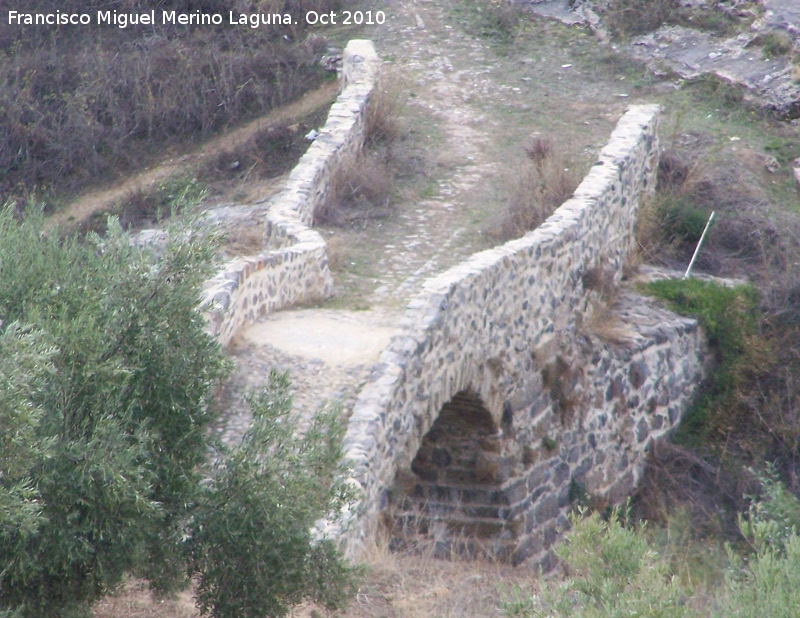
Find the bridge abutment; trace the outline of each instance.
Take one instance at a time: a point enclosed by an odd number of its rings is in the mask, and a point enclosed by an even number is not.
[[[498,425],[477,394],[469,390],[458,392],[441,410],[408,469],[399,470],[390,505],[393,544],[397,547],[430,546],[437,557],[483,557],[517,563],[532,559],[546,568],[554,563],[549,550],[558,532],[568,527],[567,512],[581,502],[598,508],[622,502],[638,483],[654,440],[662,439],[675,429],[704,373],[705,343],[696,321],[676,315],[631,292],[624,292],[611,310],[604,312],[600,321],[560,337],[555,350],[545,349],[534,355],[535,397],[511,391]]]

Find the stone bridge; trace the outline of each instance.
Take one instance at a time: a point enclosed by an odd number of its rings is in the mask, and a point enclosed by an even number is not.
[[[365,496],[346,536],[354,549],[374,535],[382,514],[389,512],[393,527],[431,536],[440,555],[481,553],[518,562],[531,557],[548,562],[548,551],[571,503],[583,494],[608,503],[619,503],[637,484],[651,443],[676,427],[702,375],[703,341],[695,320],[679,317],[632,293],[617,289],[634,248],[636,215],[641,199],[653,191],[658,160],[657,106],[634,106],[627,112],[576,193],[540,227],[517,240],[473,256],[468,261],[423,284],[423,290],[407,309],[405,332],[392,341],[358,399],[349,422],[345,447]]]
[[[620,285],[635,248],[636,215],[642,199],[654,190],[659,151],[657,132],[657,106],[631,106],[576,192],[543,225],[521,238],[481,253],[427,282],[407,308],[401,331],[381,354],[355,404],[348,422],[344,448],[362,497],[343,522],[328,522],[328,530],[342,534],[353,557],[388,524],[397,543],[412,543],[427,535],[441,556],[483,554],[517,563],[532,557],[547,566],[552,558],[549,551],[573,501],[587,495],[597,502],[618,503],[636,486],[652,442],[669,433],[680,419],[703,373],[704,341],[695,321],[676,316]],[[237,330],[266,313],[300,300],[327,296],[332,288],[323,239],[312,229],[315,207],[323,202],[333,166],[353,155],[363,143],[363,110],[370,95],[377,64],[371,43],[353,42],[344,53],[347,82],[324,130],[290,177],[288,188],[274,199],[264,253],[231,264],[209,286],[206,305],[212,330],[226,343]]]

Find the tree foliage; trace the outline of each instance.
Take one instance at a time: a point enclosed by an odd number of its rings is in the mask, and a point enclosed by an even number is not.
[[[334,548],[324,543],[312,544],[309,530],[312,522],[340,503],[341,492],[329,484],[336,466],[338,434],[324,415],[311,429],[306,442],[293,441],[288,420],[268,420],[269,394],[255,406],[258,419],[241,448],[216,451],[216,468],[209,472],[209,456],[215,449],[210,426],[217,419],[209,402],[215,385],[227,374],[228,364],[198,309],[200,285],[210,273],[214,248],[201,234],[188,227],[172,230],[168,247],[159,254],[135,247],[113,222],[106,237],[66,238],[43,232],[41,216],[32,215],[18,222],[8,208],[0,213],[0,557],[0,612],[16,610],[23,616],[82,616],[92,602],[115,588],[128,572],[148,579],[155,590],[166,593],[183,585],[196,573],[201,582],[199,606],[215,616],[279,615],[307,589],[323,597],[325,586],[313,587],[315,573],[346,573]],[[243,590],[266,590],[280,601],[265,605]],[[242,610],[234,614],[226,605],[235,596]],[[236,572],[236,583],[216,574]],[[284,572],[281,560],[294,566]]]
[[[271,372],[268,386],[259,396],[251,398],[254,420],[240,447],[217,464],[192,527],[190,546],[192,570],[198,582],[198,606],[215,618],[256,618],[285,615],[292,606],[304,600],[312,600],[333,608],[341,602],[348,589],[350,572],[340,562],[336,548],[329,540],[312,538],[312,526],[322,514],[338,512],[347,502],[349,495],[340,466],[341,454],[340,445],[344,426],[339,422],[339,410],[335,406],[317,414],[307,429],[299,436],[291,416],[288,375]],[[252,576],[241,578],[242,571]]]
[[[19,223],[8,209],[0,214],[0,403],[4,436],[2,446],[2,554],[8,557],[0,574],[0,604],[13,607],[25,604],[30,614],[58,616],[95,599],[115,586],[126,571],[146,573],[158,587],[167,588],[180,582],[184,570],[171,567],[168,557],[178,554],[186,519],[202,477],[200,469],[208,454],[208,425],[214,418],[207,404],[213,384],[225,375],[226,364],[218,345],[206,334],[203,317],[197,311],[199,285],[209,273],[212,254],[209,245],[188,229],[176,235],[161,258],[132,246],[127,236],[113,225],[108,237],[62,238],[42,232],[42,217],[33,215]]]

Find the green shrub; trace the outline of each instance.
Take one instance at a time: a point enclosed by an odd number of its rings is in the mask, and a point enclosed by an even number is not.
[[[571,518],[572,527],[556,550],[569,574],[569,578],[559,584],[544,585],[540,595],[531,597],[526,601],[520,594],[502,606],[506,616],[599,618],[639,616],[666,617],[695,616],[686,603],[686,595],[677,578],[670,574],[668,563],[649,544],[643,530],[631,527],[627,517],[615,508],[606,522],[597,512],[587,516],[582,511]]]
[[[744,90],[742,86],[720,78],[712,74],[704,74],[686,83],[690,92],[696,97],[702,101],[718,107],[723,111],[727,110],[732,112],[741,110],[742,105],[744,98]]]
[[[753,44],[761,45],[762,55],[766,60],[777,56],[783,56],[792,50],[792,40],[790,36],[782,32],[776,31],[772,31],[757,37]]]
[[[716,356],[717,365],[712,374],[706,381],[698,398],[681,424],[677,438],[681,443],[700,445],[725,435],[744,417],[739,395],[764,367],[767,354],[765,341],[758,335],[756,318],[759,294],[753,286],[730,287],[694,279],[657,281],[642,286],[645,292],[666,300],[669,307],[679,313],[693,315],[700,320]]]
[[[208,457],[215,443],[210,428],[217,416],[208,404],[215,385],[226,375],[228,364],[199,311],[200,287],[211,271],[214,244],[190,228],[172,228],[167,248],[158,257],[148,250],[136,248],[113,220],[106,237],[64,238],[42,231],[42,216],[33,214],[18,222],[9,208],[0,211],[0,553],[0,616],[15,611],[21,618],[86,616],[90,603],[118,587],[126,573],[146,578],[157,592],[169,592],[187,584],[190,576],[199,577],[201,609],[217,617],[279,615],[300,599],[312,597],[333,606],[342,596],[348,572],[331,543],[313,543],[309,530],[314,521],[341,506],[347,495],[337,482],[340,428],[332,414],[322,415],[300,440],[284,417],[286,380],[254,403],[256,421],[241,448],[219,453],[218,466],[209,474]]]
[[[671,195],[662,200],[658,205],[657,210],[661,219],[661,227],[660,232],[663,238],[671,242],[676,241],[694,244],[700,239],[708,219],[710,213],[695,206],[689,198],[679,195]]]
[[[780,482],[777,472],[773,465],[768,465],[765,470],[756,474],[761,487],[761,498],[750,497],[751,503],[746,517],[739,516],[739,527],[742,533],[756,551],[760,551],[767,546],[779,550],[784,547],[790,536],[800,530],[800,500]]]
[[[786,541],[784,551],[779,551],[770,546],[765,546],[746,567],[740,561],[735,564],[740,570],[732,570],[726,579],[725,586],[718,594],[712,616],[720,618],[789,618],[796,616],[800,602],[800,539],[794,531]]]
[[[352,572],[342,563],[335,545],[329,540],[313,541],[311,528],[322,515],[338,513],[349,499],[349,491],[342,481],[340,442],[345,425],[340,422],[340,410],[334,407],[319,413],[304,435],[298,435],[291,417],[288,375],[272,371],[268,387],[257,397],[251,399],[254,419],[240,447],[218,462],[191,526],[190,552],[192,573],[197,582],[198,607],[215,618],[256,618],[285,615],[292,606],[304,600],[319,602],[328,607],[337,607],[347,596]]]
[[[800,539],[794,526],[786,530],[772,526],[763,518],[751,520],[741,530],[752,539],[759,539],[752,554],[744,555],[728,546],[730,563],[724,582],[714,590],[700,590],[697,595],[682,584],[669,565],[669,561],[653,548],[643,527],[633,528],[616,508],[606,522],[597,513],[576,515],[571,518],[572,527],[556,550],[568,575],[567,580],[541,580],[539,594],[530,594],[516,588],[504,594],[501,609],[506,616],[600,618],[705,616],[711,618],[789,618],[795,616],[800,605]],[[792,520],[800,517],[800,503],[774,480],[768,481],[763,501],[755,504],[751,512],[774,512],[777,507],[774,496],[782,494],[781,504],[790,506]]]
[[[53,368],[51,361],[52,352],[40,332],[12,323],[0,326],[0,403],[0,511],[0,545],[4,550],[4,560],[15,560],[35,535],[44,519],[39,495],[29,471],[48,450],[49,444],[37,442],[36,436],[43,412],[34,400],[47,383],[47,375]],[[13,564],[5,563],[3,569],[13,568]],[[0,616],[5,616],[1,606]]]
[[[700,7],[684,7],[676,0],[611,0],[605,10],[605,22],[613,35],[619,37],[630,37],[655,31],[665,24],[679,25],[711,32],[719,36],[732,35],[739,21],[716,6]]]
[[[657,29],[671,17],[677,8],[674,0],[613,0],[606,10],[605,21],[612,34],[616,36],[628,37],[651,32]]]
[[[466,30],[472,34],[489,40],[502,46],[512,44],[519,32],[524,13],[524,9],[520,5],[512,0],[461,0],[454,4],[454,10],[465,25]]]
[[[44,347],[47,358],[4,372],[2,399],[24,392],[30,400],[13,413],[4,408],[3,417],[19,425],[21,411],[29,411],[23,429],[30,452],[12,478],[2,475],[3,490],[16,493],[18,506],[35,501],[40,517],[24,528],[3,517],[0,555],[8,557],[0,576],[0,607],[26,606],[28,615],[66,615],[117,586],[125,572],[141,572],[165,590],[185,580],[184,569],[174,567],[175,556],[180,554],[186,516],[202,479],[200,468],[208,455],[208,425],[215,417],[206,405],[214,383],[224,376],[226,364],[217,343],[206,333],[203,317],[197,312],[200,284],[210,271],[212,248],[188,230],[176,236],[161,259],[134,247],[116,225],[105,239],[90,235],[85,242],[43,233],[41,216],[33,215],[18,223],[8,208],[0,213],[0,316],[5,351],[20,359],[21,331]],[[11,451],[3,443],[5,460]]]
[[[713,615],[722,618],[771,617],[788,617],[796,615],[800,602],[800,538],[797,533],[800,520],[800,500],[788,491],[778,479],[774,469],[768,465],[766,470],[758,475],[761,483],[762,498],[752,501],[747,517],[739,518],[740,530],[753,548],[752,555],[738,555],[729,546],[728,551],[731,563],[724,586],[717,594]]]

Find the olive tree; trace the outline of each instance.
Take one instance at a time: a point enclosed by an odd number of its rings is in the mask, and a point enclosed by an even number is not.
[[[213,268],[214,246],[193,227],[174,229],[167,247],[159,254],[135,246],[113,221],[106,236],[64,237],[43,230],[43,218],[34,214],[19,222],[7,208],[0,213],[0,551],[0,612],[15,610],[26,616],[84,616],[91,602],[114,589],[127,573],[146,578],[154,589],[165,593],[185,585],[194,574],[207,581],[216,559],[202,543],[219,504],[240,503],[244,517],[257,517],[267,507],[279,512],[294,499],[270,491],[284,486],[266,484],[257,496],[247,495],[250,488],[208,468],[214,442],[210,428],[217,418],[209,403],[216,385],[227,375],[228,363],[217,342],[208,334],[199,307],[201,285]],[[248,470],[248,457],[264,462],[273,455],[252,445],[217,454],[216,461],[231,475],[236,469]],[[201,588],[200,608],[214,612],[220,597],[230,594],[221,584],[211,594]],[[306,555],[319,550],[303,534],[286,549]],[[318,516],[336,502],[332,495],[312,502]],[[304,513],[296,525],[305,527],[312,515]],[[240,570],[243,580],[262,574]],[[330,566],[338,565],[338,552],[332,552]],[[291,526],[273,530],[291,535]]]
[[[198,582],[198,606],[215,618],[256,618],[285,615],[292,605],[308,600],[330,607],[339,606],[348,591],[352,573],[342,562],[333,541],[314,538],[312,528],[321,515],[335,515],[349,500],[350,494],[341,465],[341,438],[345,426],[339,422],[339,409],[335,406],[320,410],[303,433],[298,433],[293,418],[288,376],[272,371],[264,391],[250,399],[253,421],[239,448],[217,462],[191,530],[190,548],[192,571]]]

